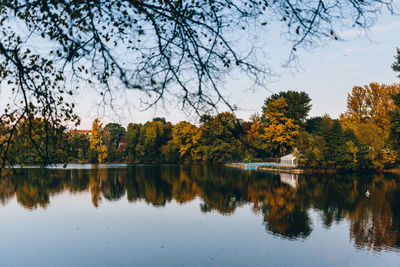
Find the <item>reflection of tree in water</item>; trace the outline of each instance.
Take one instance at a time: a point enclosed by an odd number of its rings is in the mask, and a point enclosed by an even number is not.
[[[49,171],[37,170],[32,170],[31,175],[27,172],[23,172],[22,175],[13,176],[12,180],[14,184],[17,201],[23,206],[28,209],[35,209],[39,206],[43,208],[47,207],[50,202],[50,195],[58,194],[64,190],[64,183],[65,173],[57,173]]]
[[[231,214],[235,211],[237,207],[242,206],[247,193],[247,189],[248,181],[246,176],[235,173],[230,172],[230,169],[208,168],[197,166],[197,168],[193,170],[192,174],[199,190],[198,194],[203,201],[200,207],[203,212],[209,212],[215,210],[222,214],[226,215]]]
[[[102,181],[95,171],[94,170],[88,175],[90,176],[89,183],[89,188],[91,195],[93,205],[97,208],[99,205],[101,201],[101,183]]]
[[[11,175],[6,175],[1,179],[0,180],[0,201],[3,206],[5,205],[14,197],[15,193],[15,189],[14,184],[13,184],[11,179],[12,179]]]
[[[125,173],[111,172],[107,173],[107,168],[102,168],[97,170],[101,176],[102,184],[101,188],[103,195],[106,199],[111,201],[114,200],[118,200],[124,196],[125,194]]]
[[[93,205],[97,208],[101,202],[102,196],[110,201],[117,201],[125,195],[125,173],[113,172],[108,172],[108,168],[94,168],[89,171],[89,191],[91,192],[92,200]]]
[[[71,192],[79,192],[84,191],[88,188],[89,184],[90,177],[91,177],[88,173],[92,171],[93,170],[83,169],[73,169],[64,171],[69,173],[69,181],[67,186],[65,187]]]
[[[287,185],[282,184],[270,189],[265,195],[265,198],[261,208],[264,215],[264,221],[266,225],[266,229],[271,232],[289,238],[305,238],[309,236],[311,232],[311,221],[308,215],[307,210],[302,207],[295,190]]]
[[[126,187],[128,199],[131,203],[140,200],[145,200],[146,202],[155,206],[165,206],[166,202],[171,200],[171,189],[169,183],[162,178],[160,168],[151,166],[147,166],[136,168],[137,167],[128,168]]]
[[[356,246],[361,248],[366,247],[376,250],[380,250],[386,247],[394,247],[399,245],[400,238],[398,233],[399,231],[398,219],[400,210],[394,208],[391,202],[396,198],[391,197],[394,193],[399,192],[398,182],[394,179],[385,179],[382,174],[374,178],[368,188],[370,192],[370,198],[364,197],[359,201],[356,209],[348,215],[351,223],[350,230],[350,238],[355,241]],[[398,202],[399,198],[398,199],[394,202]]]
[[[204,212],[216,211],[224,215],[232,214],[239,207],[245,204],[251,204],[254,211],[262,214],[267,231],[289,239],[306,238],[312,232],[312,222],[309,216],[309,209],[318,211],[326,228],[330,228],[333,223],[348,220],[350,224],[350,237],[358,248],[370,248],[378,250],[388,247],[398,247],[400,242],[399,234],[400,230],[400,190],[397,176],[385,175],[374,176],[338,175],[305,175],[298,178],[295,183],[289,183],[278,175],[268,173],[243,171],[238,169],[207,166],[133,166],[122,169],[97,168],[85,170],[49,170],[45,172],[36,169],[18,170],[16,174],[7,175],[0,180],[0,200],[3,205],[14,196],[21,205],[29,209],[47,206],[52,195],[67,191],[73,192],[90,191],[94,207],[98,207],[103,198],[109,201],[121,199],[126,193],[129,202],[142,201],[157,207],[164,206],[172,200],[181,204],[191,201],[197,197],[201,199],[200,210]],[[366,189],[372,193],[369,199],[365,195]]]
[[[320,211],[321,217],[324,227],[328,228],[331,227],[334,222],[339,222],[346,216],[348,212],[354,210],[358,201],[360,195],[358,190],[356,177],[347,175],[343,176],[338,175],[332,176],[313,176],[309,175],[300,180],[300,185],[297,193],[301,198],[305,206],[311,206],[315,209]],[[361,177],[362,180],[370,178],[367,177]]]
[[[389,197],[388,195],[388,199],[390,199],[393,217],[392,219],[393,223],[392,225],[393,229],[396,233],[397,238],[396,243],[396,247],[399,248],[400,248],[400,187],[398,186],[396,190],[392,192],[392,193]]]
[[[307,205],[321,211],[323,223],[327,228],[331,227],[332,223],[347,219],[350,223],[350,237],[358,248],[370,248],[378,251],[388,247],[399,247],[400,233],[399,221],[400,211],[398,202],[399,198],[399,189],[398,177],[389,174],[385,175],[334,175],[328,176],[323,179],[319,176],[308,176],[304,178],[298,192],[307,203]],[[370,193],[369,199],[365,194],[368,189]]]

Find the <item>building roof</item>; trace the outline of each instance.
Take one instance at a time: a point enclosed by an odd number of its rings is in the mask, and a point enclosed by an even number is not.
[[[280,160],[291,160],[296,158],[293,154],[289,154],[280,158],[282,159]]]
[[[80,130],[74,129],[76,130],[70,130],[71,133],[76,133],[85,134],[89,134],[93,131],[91,130]]]

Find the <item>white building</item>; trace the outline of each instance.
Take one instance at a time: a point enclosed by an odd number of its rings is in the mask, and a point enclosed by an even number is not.
[[[281,157],[280,161],[282,166],[287,166],[296,167],[297,165],[297,161],[296,157],[292,154],[288,154],[288,155]]]

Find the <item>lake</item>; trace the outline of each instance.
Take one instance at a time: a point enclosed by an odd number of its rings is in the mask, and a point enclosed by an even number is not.
[[[64,169],[55,167],[45,171],[35,168],[18,169],[14,172],[7,170],[7,174],[0,181],[0,266],[400,266],[400,176],[392,174],[370,174],[300,175],[278,174],[216,166],[169,166],[85,165],[73,164]]]

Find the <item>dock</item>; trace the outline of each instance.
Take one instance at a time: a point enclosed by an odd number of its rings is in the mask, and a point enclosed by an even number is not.
[[[295,166],[290,166],[284,165],[280,163],[270,162],[265,162],[261,163],[230,163],[224,164],[229,167],[240,168],[246,170],[257,170],[266,171],[279,172],[296,174],[300,174],[304,172],[304,170],[300,169]]]

